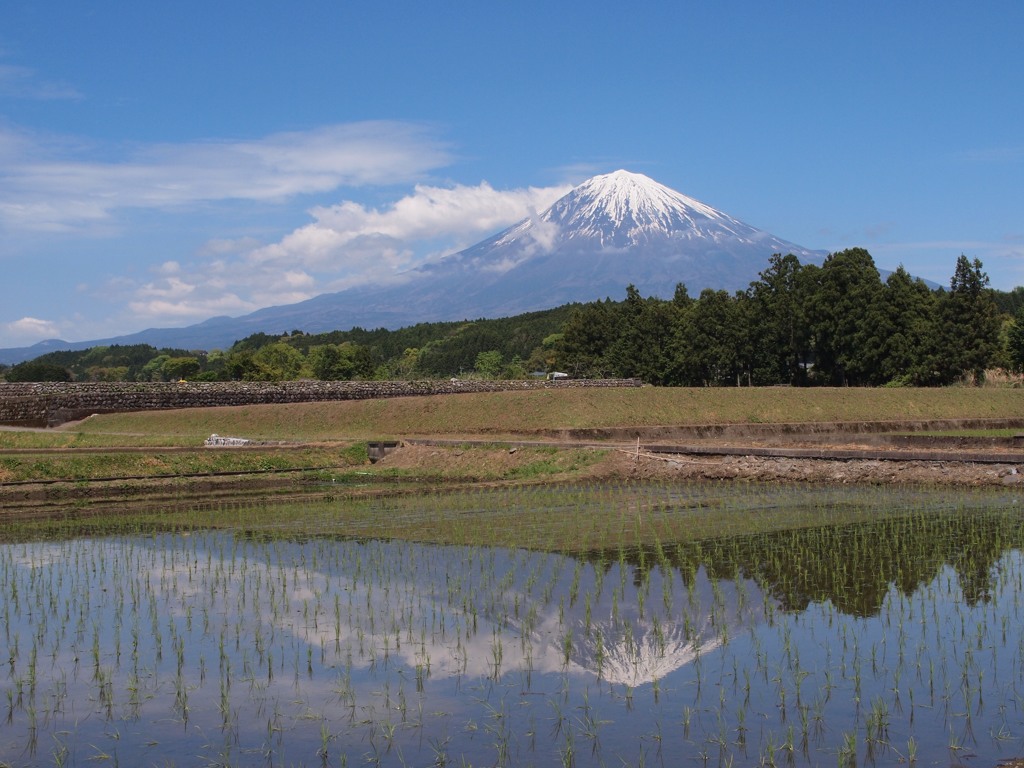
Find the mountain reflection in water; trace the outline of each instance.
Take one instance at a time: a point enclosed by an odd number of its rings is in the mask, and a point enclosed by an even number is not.
[[[97,537],[0,545],[0,587],[5,595],[0,636],[6,718],[0,725],[0,763],[28,766],[113,760],[136,764],[444,764],[630,764],[683,754],[741,765],[781,759],[803,766],[835,761],[837,754],[883,765],[914,754],[924,765],[967,750],[989,762],[1024,751],[1024,715],[1016,705],[1024,654],[1021,515],[1014,510],[977,508],[966,511],[942,509],[855,523],[675,542],[647,542],[575,556],[504,548],[228,532]]]

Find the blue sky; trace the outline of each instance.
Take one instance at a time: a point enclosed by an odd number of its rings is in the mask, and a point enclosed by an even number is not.
[[[780,237],[812,249],[868,248],[882,269],[903,264],[915,274],[946,284],[961,253],[981,259],[994,287],[1008,290],[1024,282],[1024,8],[1022,2],[631,2],[348,2],[336,1],[122,3],[81,0],[4,0],[0,19],[0,347],[27,345],[46,338],[91,339],[247,312],[378,279],[466,246],[549,204],[576,182],[620,168],[636,171]]]

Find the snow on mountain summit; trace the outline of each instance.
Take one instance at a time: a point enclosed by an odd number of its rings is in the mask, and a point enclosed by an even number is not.
[[[556,224],[567,239],[582,238],[599,240],[602,244],[623,247],[639,244],[660,237],[676,239],[706,238],[717,241],[723,238],[747,240],[757,239],[757,230],[699,201],[684,195],[656,182],[645,175],[619,170],[612,173],[595,176],[576,187],[541,215],[540,220]]]
[[[543,294],[551,304],[615,295],[631,284],[653,295],[672,295],[675,284],[682,281],[698,290],[708,287],[730,290],[744,289],[766,267],[773,253],[794,253],[802,259],[820,264],[824,254],[813,252],[744,223],[708,205],[680,193],[641,174],[620,170],[585,180],[537,216],[533,215],[469,248],[418,268],[416,273],[438,280],[464,281],[452,292],[464,301],[476,298],[472,314],[488,312],[515,313]]]

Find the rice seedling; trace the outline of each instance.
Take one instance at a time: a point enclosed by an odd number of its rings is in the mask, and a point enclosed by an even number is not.
[[[928,492],[921,489],[725,486],[653,483],[477,490],[317,503],[211,507],[104,523],[101,517],[55,538],[52,523],[0,546],[2,609],[0,761],[30,765],[125,761],[239,763],[248,759],[293,764],[629,764],[666,754],[697,754],[719,764],[854,764],[861,756],[885,762],[906,744],[904,759],[924,763],[967,751],[991,762],[1011,754],[1022,731],[1024,564],[1020,509],[1012,492]],[[37,749],[40,737],[51,739],[53,750]]]

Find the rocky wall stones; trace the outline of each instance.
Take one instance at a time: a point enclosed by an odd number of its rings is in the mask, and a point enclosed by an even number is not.
[[[0,383],[0,424],[53,426],[92,414],[147,410],[367,399],[479,392],[601,387],[638,387],[642,382],[630,379],[531,381],[454,380],[377,381],[204,382]]]

